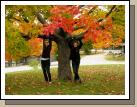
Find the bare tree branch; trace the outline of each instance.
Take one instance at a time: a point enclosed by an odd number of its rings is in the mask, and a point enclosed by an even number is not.
[[[13,17],[10,19],[8,20],[14,20],[19,22],[26,21],[24,22],[29,23],[29,20],[25,17],[24,16],[21,20],[16,18],[17,17]]]
[[[94,13],[94,10],[99,6],[94,6],[90,11],[89,9],[88,15],[92,13],[93,11]]]
[[[79,8],[81,8],[85,6],[86,5],[79,5]]]
[[[41,22],[39,23],[46,24],[46,21],[42,16],[40,12],[36,12],[36,15],[37,19]]]
[[[20,22],[22,21],[14,17],[12,19],[16,20],[16,21]]]
[[[97,21],[97,22],[101,22],[105,19],[112,13],[116,6],[117,5],[113,5],[113,6],[110,10],[105,16],[105,18],[102,18]]]
[[[31,39],[29,36],[21,32],[20,31],[21,36],[27,41]]]
[[[29,20],[25,17],[23,17],[23,20],[27,23],[29,23]]]
[[[105,18],[106,18],[111,14],[114,9],[115,9],[116,5],[113,5],[113,6],[110,11],[106,14]]]

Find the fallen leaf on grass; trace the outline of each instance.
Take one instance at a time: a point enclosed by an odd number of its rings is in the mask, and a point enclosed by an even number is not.
[[[57,85],[60,86],[61,84],[61,82],[57,82]]]

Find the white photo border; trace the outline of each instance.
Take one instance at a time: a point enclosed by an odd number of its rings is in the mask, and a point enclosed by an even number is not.
[[[51,1],[31,1],[1,1],[1,99],[88,99],[86,100],[91,99],[129,99],[130,94],[129,91],[129,39],[130,41],[129,36],[129,1]],[[5,35],[5,5],[44,5],[42,4],[49,5],[90,5],[88,4],[97,5],[125,5],[125,57],[126,55],[125,60],[125,95],[5,95],[5,36],[2,35]]]

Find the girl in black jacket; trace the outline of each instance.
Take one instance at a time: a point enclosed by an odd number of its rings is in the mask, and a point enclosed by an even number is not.
[[[51,80],[50,65],[50,53],[52,45],[52,42],[53,36],[48,36],[48,37],[44,35],[39,35],[38,38],[42,38],[43,40],[43,49],[41,57],[41,65],[43,72],[45,80],[47,83],[51,84]]]
[[[74,39],[73,41],[73,39],[69,41],[69,46],[71,50],[70,59],[71,61],[72,59],[72,66],[74,74],[74,81],[77,82],[77,81],[81,83],[81,80],[79,76],[78,71],[80,63],[80,53],[79,52],[83,44],[81,40],[82,39],[76,40]]]

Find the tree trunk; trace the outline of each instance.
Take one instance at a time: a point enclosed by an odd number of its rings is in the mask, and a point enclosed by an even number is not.
[[[58,46],[58,79],[61,80],[72,80],[72,74],[70,64],[70,58],[69,60],[70,54],[70,49],[67,42],[63,37],[62,40],[61,38],[57,44]]]

